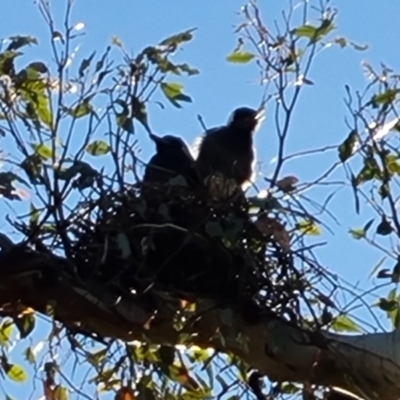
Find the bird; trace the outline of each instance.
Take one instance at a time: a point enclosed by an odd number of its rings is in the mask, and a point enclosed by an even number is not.
[[[207,130],[200,139],[197,144],[198,148],[198,155],[196,161],[196,166],[202,180],[208,185],[221,186],[221,180],[227,185],[228,196],[238,188],[245,190],[250,186],[254,178],[253,173],[256,155],[253,143],[253,137],[259,126],[264,116],[264,111],[245,107],[241,107],[234,110],[229,119],[227,125]]]
[[[162,137],[149,133],[150,137],[156,145],[156,153],[150,160],[146,167],[142,183],[147,184],[154,183],[163,184],[167,183],[172,179],[180,175],[185,179],[185,182],[188,186],[195,185],[200,181],[195,166],[195,161],[188,147],[183,139],[179,137],[171,135],[167,135]]]

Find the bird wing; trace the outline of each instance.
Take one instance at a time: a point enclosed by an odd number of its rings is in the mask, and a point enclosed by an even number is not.
[[[204,133],[195,139],[191,148],[191,152],[194,158],[197,159],[200,153],[200,150],[202,146],[202,144],[205,138],[208,134],[211,134],[220,129],[222,129],[220,127],[216,127],[208,130]]]

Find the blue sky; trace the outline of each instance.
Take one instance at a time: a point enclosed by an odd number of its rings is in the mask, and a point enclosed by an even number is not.
[[[257,84],[258,70],[252,65],[237,66],[227,63],[225,59],[236,45],[234,26],[241,21],[237,13],[244,0],[203,0],[199,1],[177,0],[133,0],[129,1],[75,0],[73,22],[85,22],[85,35],[76,42],[82,44],[78,54],[79,59],[89,55],[95,49],[102,50],[109,44],[112,36],[117,35],[133,53],[170,35],[194,27],[198,28],[193,41],[184,47],[178,57],[199,69],[200,75],[184,80],[185,90],[194,100],[179,110],[168,106],[164,111],[156,107],[150,108],[151,124],[155,132],[162,134],[171,133],[182,135],[190,144],[202,130],[197,119],[198,114],[202,115],[208,127],[225,123],[231,111],[241,105],[258,106],[263,91]],[[317,58],[312,68],[310,77],[316,85],[305,88],[295,113],[290,134],[288,153],[295,152],[332,144],[338,144],[349,134],[343,120],[347,115],[343,101],[345,83],[356,89],[362,89],[366,83],[362,72],[361,61],[366,60],[377,67],[381,61],[396,70],[400,70],[400,29],[398,23],[400,12],[400,3],[395,0],[361,2],[338,0],[331,5],[339,9],[337,35],[344,36],[360,44],[369,44],[368,51],[361,52],[335,47],[324,50]],[[330,210],[339,218],[340,226],[332,225],[334,235],[326,233],[323,238],[329,244],[318,252],[323,265],[352,283],[361,281],[364,288],[367,284],[366,280],[372,268],[381,256],[366,244],[352,240],[348,233],[350,227],[364,226],[371,214],[366,210],[358,216],[354,213],[354,203],[349,189],[341,191],[332,201]],[[3,0],[2,5],[2,23],[0,27],[0,38],[18,34],[36,35],[41,45],[26,52],[47,61],[50,57],[48,31],[33,1],[27,0]],[[302,181],[310,181],[337,158],[336,152],[319,156],[304,158],[289,164],[283,171],[287,174],[295,175]],[[275,134],[273,122],[268,119],[256,138],[258,157],[263,163],[262,171],[266,174],[271,172],[270,160],[276,155],[276,148],[270,144]],[[259,2],[265,21],[271,22],[289,2],[281,0],[264,0]],[[61,0],[55,0],[53,6],[55,16],[61,18],[65,2]],[[144,137],[144,158],[149,157],[153,149]],[[0,202],[4,213],[9,213],[10,209],[4,202]],[[319,191],[316,196],[327,195]],[[336,177],[344,178],[340,172]]]

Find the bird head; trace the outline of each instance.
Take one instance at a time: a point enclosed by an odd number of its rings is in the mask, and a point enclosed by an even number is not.
[[[166,135],[162,137],[153,134],[149,134],[150,138],[155,142],[156,146],[157,152],[162,152],[167,151],[173,154],[177,152],[182,152],[191,157],[192,157],[188,148],[186,144],[182,138],[176,136],[170,135]]]
[[[246,107],[242,107],[234,110],[229,120],[228,125],[237,129],[241,130],[245,130],[254,133],[264,118],[264,114],[265,114],[263,109],[256,110],[251,108]]]

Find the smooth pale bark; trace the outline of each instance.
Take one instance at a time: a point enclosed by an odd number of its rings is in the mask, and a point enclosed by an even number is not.
[[[31,307],[43,314],[50,301],[55,305],[55,318],[78,331],[126,340],[142,340],[148,338],[154,343],[178,344],[181,333],[197,333],[193,337],[193,343],[201,347],[213,347],[223,351],[231,351],[244,358],[248,363],[273,380],[282,381],[310,382],[321,385],[336,386],[350,391],[366,399],[376,399],[387,400],[400,398],[400,367],[399,332],[371,334],[348,336],[323,332],[318,336],[312,336],[298,328],[277,318],[265,317],[256,323],[250,323],[243,319],[240,312],[229,308],[218,308],[208,302],[199,300],[198,317],[189,320],[182,331],[175,331],[172,321],[180,303],[166,294],[160,294],[159,311],[153,320],[138,302],[117,298],[103,288],[87,287],[66,273],[68,262],[50,254],[39,253],[17,246],[0,257],[0,311],[2,315],[12,315],[23,306]]]

